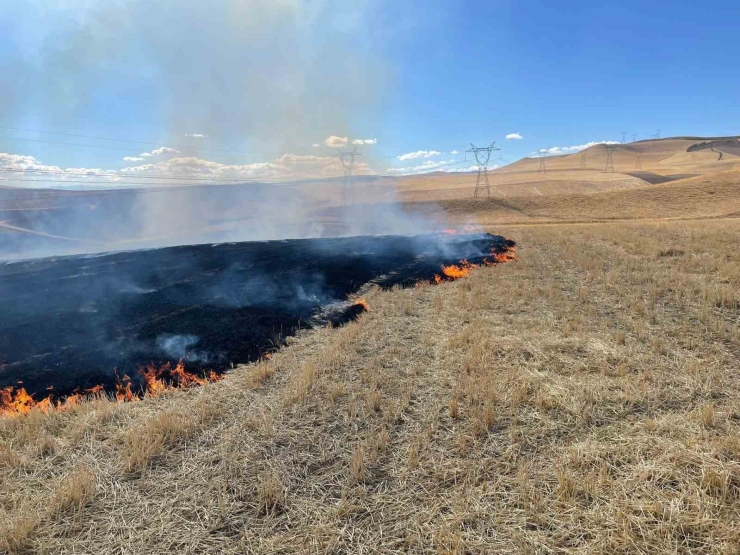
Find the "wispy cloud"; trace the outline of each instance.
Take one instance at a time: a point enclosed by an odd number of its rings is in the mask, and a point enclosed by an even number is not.
[[[146,158],[142,157],[130,157],[128,156],[123,158],[124,161],[133,162],[142,161]]]
[[[505,138],[508,140],[522,140],[523,138],[523,136],[519,133],[509,133],[511,134],[507,134]]]
[[[311,145],[313,146],[311,147],[315,148],[319,148],[321,145],[319,143],[315,143]]]
[[[198,138],[205,138],[206,136],[206,135],[198,133],[195,133],[191,134],[185,134],[185,137]]]
[[[373,145],[377,144],[377,139],[373,138],[371,139],[356,139],[352,141],[353,146],[354,145]]]
[[[429,158],[442,155],[442,153],[438,151],[432,150],[419,150],[419,151],[407,153],[396,157],[398,160],[403,161],[421,158]]]

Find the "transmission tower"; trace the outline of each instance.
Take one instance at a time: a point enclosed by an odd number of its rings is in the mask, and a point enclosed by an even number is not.
[[[637,157],[636,162],[635,169],[642,169],[642,165],[641,160],[642,153],[641,151],[637,151]]]
[[[633,133],[632,136],[632,142],[636,142],[637,134],[638,133]]]
[[[487,168],[492,150],[500,151],[501,149],[495,147],[495,140],[489,147],[475,147],[471,142],[471,148],[467,152],[473,153],[478,167],[478,171],[476,179],[476,183],[473,198],[478,198],[482,196],[491,197]]]
[[[341,190],[340,199],[340,203],[343,207],[353,202],[354,202],[353,171],[355,157],[361,154],[357,152],[357,146],[352,151],[344,152],[338,151],[338,156],[344,169],[344,177]]]
[[[657,129],[655,134],[654,137],[656,139],[660,139],[661,129]]]
[[[607,155],[606,163],[604,172],[614,172],[613,159],[613,146],[611,145],[605,144]]]
[[[586,168],[586,153],[587,149],[583,149],[581,152],[580,169],[582,169]]]
[[[626,140],[627,132],[623,131],[622,133],[621,131],[622,137],[622,139],[621,143],[624,144],[626,143]]]
[[[547,151],[540,151],[539,154],[540,162],[538,170],[538,174],[545,174],[547,173],[546,166],[546,161]]]

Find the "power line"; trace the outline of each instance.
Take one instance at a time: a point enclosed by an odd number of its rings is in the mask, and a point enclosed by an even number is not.
[[[120,173],[100,172],[96,173],[84,172],[77,172],[65,170],[51,170],[39,169],[19,168],[1,167],[0,172],[9,173],[23,173],[49,175],[80,176],[97,177],[108,177],[117,178],[122,177],[138,179],[177,180],[210,181],[216,179],[220,182],[238,182],[263,181],[258,178],[235,178],[205,177],[201,175],[185,174],[175,176],[158,174],[141,175],[125,173]]]
[[[137,144],[153,146],[161,145],[161,142],[155,142],[124,139],[68,133],[36,130],[0,125],[0,129],[54,135],[70,137],[97,140],[102,140],[122,143]],[[242,151],[230,149],[207,149],[207,151],[218,152],[228,152],[248,155],[249,153]],[[170,147],[177,148],[193,148],[201,150],[199,147],[191,145],[179,145],[175,144]],[[21,139],[17,138],[13,140],[33,140],[31,139]],[[69,144],[67,143],[51,143],[54,144]]]
[[[626,143],[626,139],[627,133],[626,131],[622,131],[622,139],[621,143],[624,144]]]
[[[357,146],[352,151],[342,152],[338,150],[338,157],[344,169],[344,178],[342,185],[340,196],[340,203],[343,207],[355,201],[355,193],[353,185],[353,170],[355,161],[355,157],[360,155],[357,151]]]
[[[546,163],[547,151],[541,151],[540,150],[539,155],[540,162],[538,170],[538,174],[546,174],[547,172],[546,167]]]
[[[495,141],[487,147],[475,147],[471,142],[471,148],[465,152],[470,152],[474,155],[478,168],[474,193],[474,198],[478,198],[484,194],[489,198],[491,195],[487,168],[492,150],[501,150],[495,147]]]
[[[118,142],[121,143],[146,145],[151,146],[161,146],[163,142],[156,142],[95,136],[80,134],[38,130],[0,125],[0,129],[46,134],[69,137]],[[15,140],[29,142],[40,142],[48,144],[97,148],[106,148],[116,150],[122,150],[131,151],[128,149],[103,145],[83,145],[71,143],[48,141],[40,139],[35,139],[15,137],[0,137],[2,139],[10,141]],[[197,145],[193,145],[173,144],[168,142],[169,148],[177,148],[195,150],[199,152],[220,152],[246,155],[248,156],[254,154],[249,152],[233,149],[203,148]],[[396,159],[398,156],[374,156],[375,159]]]
[[[611,145],[605,144],[607,155],[606,163],[604,172],[614,172],[613,159],[613,148]]]

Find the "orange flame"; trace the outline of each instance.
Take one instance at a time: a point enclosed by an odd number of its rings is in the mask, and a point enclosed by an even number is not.
[[[156,396],[165,391],[173,389],[184,389],[196,386],[200,386],[207,383],[222,380],[223,376],[211,371],[204,377],[200,377],[193,373],[186,371],[183,362],[181,359],[174,369],[169,362],[158,368],[151,365],[139,371],[145,382],[146,387],[146,391],[149,396]]]
[[[448,278],[453,280],[469,276],[473,269],[479,267],[475,264],[471,264],[466,260],[462,260],[459,265],[442,266],[442,273]]]
[[[144,389],[139,394],[133,391],[131,378],[124,374],[122,379],[117,378],[114,396],[118,403],[137,401],[145,395],[155,396],[166,390],[175,389],[183,389],[221,380],[225,377],[210,370],[203,378],[185,370],[182,360],[173,369],[169,362],[158,368],[152,365],[138,370],[144,381]],[[78,388],[69,395],[56,401],[51,394],[37,402],[23,387],[15,388],[11,386],[0,389],[0,416],[10,416],[26,414],[36,408],[47,414],[52,409],[63,410],[77,405],[90,396],[105,394],[103,385],[97,385],[91,388],[82,390]],[[50,386],[47,390],[54,390]]]
[[[480,265],[471,263],[464,259],[458,264],[453,264],[448,266],[442,265],[442,275],[436,274],[433,278],[432,282],[437,285],[443,281],[451,281],[469,276],[474,268],[478,268]],[[494,249],[489,256],[483,260],[483,264],[487,266],[517,260],[515,245],[506,244],[503,251],[498,252]]]
[[[365,311],[369,311],[370,309],[368,302],[363,298],[357,298],[359,299],[355,299],[355,306],[362,306]]]
[[[8,386],[0,390],[0,414],[27,414],[36,404],[32,397],[27,392],[22,386],[16,390],[13,386]]]

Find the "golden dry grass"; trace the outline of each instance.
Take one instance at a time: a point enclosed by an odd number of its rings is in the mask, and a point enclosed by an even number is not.
[[[415,289],[369,292],[370,312],[343,328],[306,331],[270,360],[236,369],[224,381],[120,406],[100,398],[60,412],[0,420],[0,551],[15,553],[362,553],[541,553],[727,553],[740,551],[740,254],[740,221],[719,221],[524,227],[505,230],[519,242],[520,261],[477,270],[468,279]]]
[[[405,208],[410,211],[423,214],[428,217],[453,224],[477,223],[488,226],[507,224],[546,224],[572,222],[595,222],[628,220],[740,217],[740,170],[731,170],[659,185],[645,186],[628,190],[609,191],[592,194],[555,194],[544,196],[518,196],[503,198],[497,197],[477,199],[468,198],[406,203]]]

